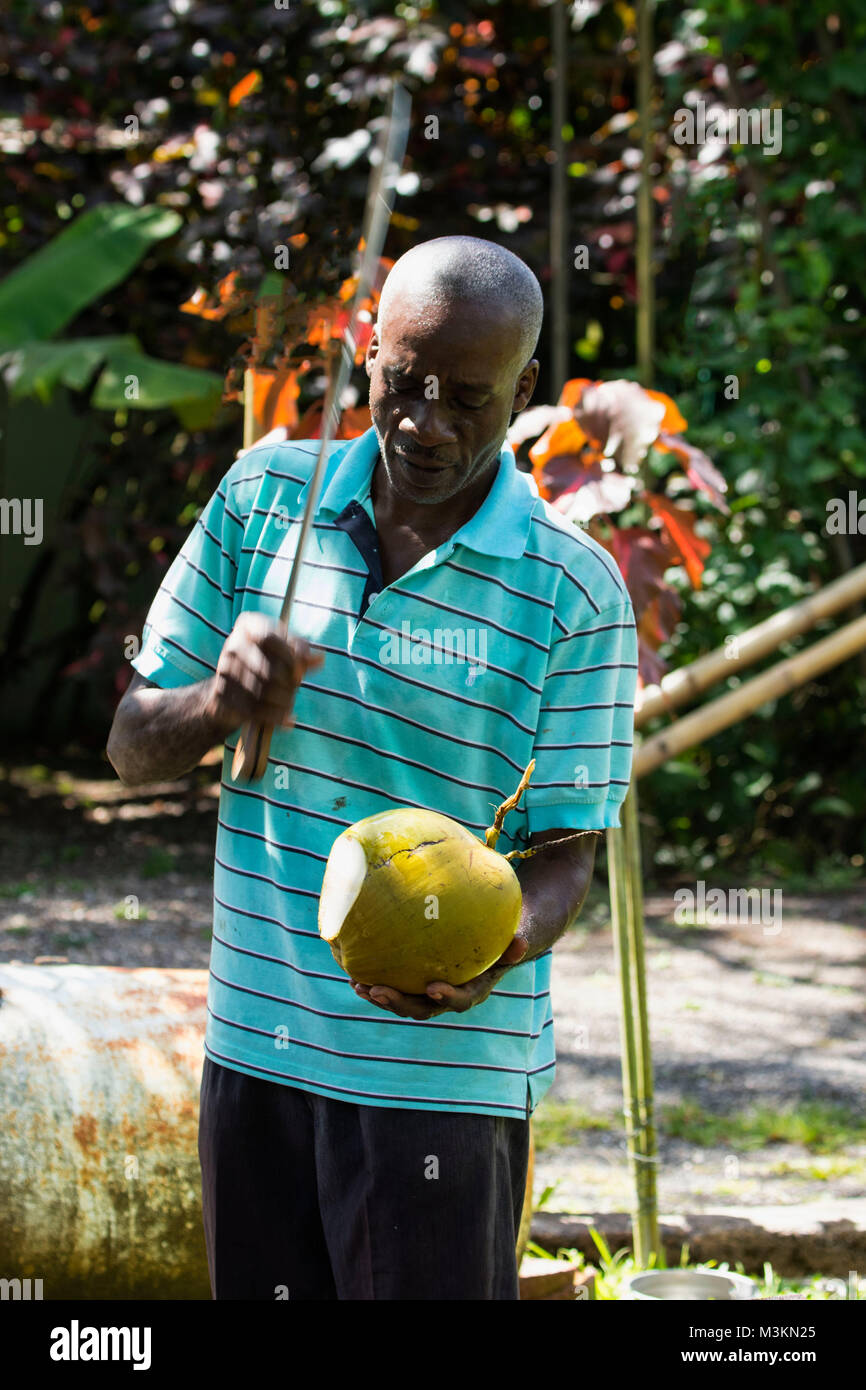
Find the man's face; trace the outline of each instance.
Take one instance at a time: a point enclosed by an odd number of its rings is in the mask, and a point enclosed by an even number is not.
[[[513,317],[502,309],[470,304],[438,309],[410,296],[392,307],[381,338],[375,329],[367,351],[366,367],[370,382],[370,407],[388,484],[402,498],[420,504],[442,503],[478,479],[497,457],[513,413],[524,408],[534,389],[539,364],[534,360],[521,371],[514,363],[516,332]]]

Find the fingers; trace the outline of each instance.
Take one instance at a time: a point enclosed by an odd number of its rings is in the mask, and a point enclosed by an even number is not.
[[[286,626],[258,613],[242,613],[222,649],[215,680],[215,692],[219,716],[236,725],[249,721],[273,727],[290,727],[294,722],[291,712],[296,692],[309,670],[323,665],[324,654],[304,639],[288,632]]]
[[[513,965],[521,961],[526,955],[529,949],[529,944],[527,940],[519,935],[515,935],[500,957],[497,963]]]
[[[377,985],[369,986],[352,981],[356,994],[367,1002],[399,1017],[423,1021],[432,1018],[446,1010],[448,1006],[443,1003],[437,1003],[423,995],[404,994],[392,988]]]

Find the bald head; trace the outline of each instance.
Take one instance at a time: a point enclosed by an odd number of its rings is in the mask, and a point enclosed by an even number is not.
[[[513,253],[493,242],[468,236],[454,236],[433,239],[415,246],[395,263],[384,284],[378,310],[379,335],[387,332],[388,316],[396,303],[411,301],[418,327],[431,327],[454,311],[460,312],[469,305],[485,309],[513,326],[515,370],[521,371],[533,356],[540,334],[543,315],[543,297],[538,281],[527,265]]]
[[[378,438],[382,465],[379,483],[406,525],[425,537],[462,515],[466,520],[489,492],[512,415],[523,409],[533,394],[540,364],[532,357],[542,321],[542,295],[537,281],[524,262],[496,244],[472,237],[447,237],[421,243],[394,265],[383,287],[377,323],[370,337],[366,353],[371,419]]]

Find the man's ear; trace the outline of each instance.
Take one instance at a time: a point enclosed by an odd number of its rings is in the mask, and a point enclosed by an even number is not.
[[[379,352],[381,346],[378,333],[378,329],[374,325],[365,355],[365,368],[368,378],[371,377],[374,362]]]
[[[523,410],[533,395],[539,371],[540,365],[538,359],[531,359],[520,375],[515,390],[515,394],[512,409],[513,414]]]

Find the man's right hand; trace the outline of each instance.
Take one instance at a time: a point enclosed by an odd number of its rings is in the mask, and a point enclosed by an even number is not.
[[[321,666],[325,655],[302,638],[289,632],[285,624],[254,612],[245,612],[240,615],[223,647],[212,683],[209,711],[215,723],[227,735],[248,721],[270,727],[290,727],[294,722],[291,711],[296,692],[309,670]]]

